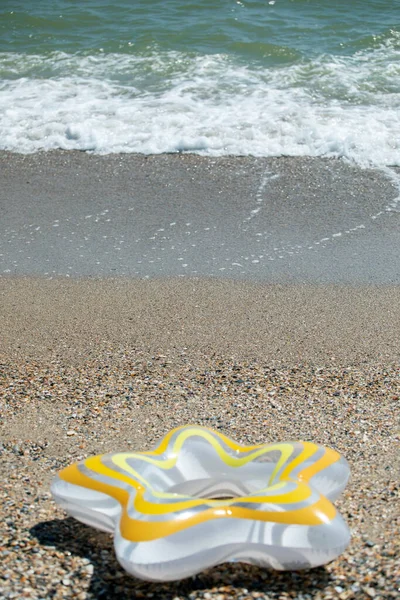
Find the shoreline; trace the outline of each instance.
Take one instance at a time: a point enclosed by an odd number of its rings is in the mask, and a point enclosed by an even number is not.
[[[212,277],[272,283],[400,284],[400,234],[398,204],[399,188],[382,170],[358,168],[337,159],[301,157],[262,158],[246,157],[204,157],[190,154],[142,155],[93,155],[75,151],[53,151],[28,155],[0,152],[0,205],[3,217],[0,223],[0,275],[30,275],[48,277],[129,277],[138,278],[177,277]]]

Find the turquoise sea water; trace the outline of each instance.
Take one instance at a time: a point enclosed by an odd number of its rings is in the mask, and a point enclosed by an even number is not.
[[[361,164],[400,165],[400,0],[269,0],[195,0],[115,0],[2,0],[0,7],[0,148],[23,153],[55,148],[88,150],[100,153],[123,152],[153,153],[187,151],[213,155],[279,155],[344,156]]]

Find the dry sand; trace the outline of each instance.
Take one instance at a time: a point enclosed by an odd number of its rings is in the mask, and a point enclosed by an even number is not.
[[[51,280],[23,278],[0,279],[1,441],[2,512],[0,598],[95,598],[242,599],[383,599],[399,597],[399,413],[400,383],[399,360],[399,287],[302,286],[271,286],[215,280]],[[246,444],[289,439],[310,440],[337,448],[350,462],[353,477],[338,506],[352,530],[352,544],[341,557],[325,567],[302,573],[277,573],[243,565],[222,565],[178,584],[150,584],[128,577],[115,562],[110,536],[98,533],[66,517],[49,498],[49,483],[56,472],[69,463],[92,454],[129,448],[148,449],[173,426],[194,422],[215,428]]]
[[[186,347],[191,353],[252,358],[263,361],[282,361],[288,364],[311,361],[321,364],[394,361],[400,358],[400,288],[396,286],[271,285],[210,279],[131,280],[122,278],[98,280],[23,278],[0,278],[0,310],[1,334],[0,349],[8,355],[17,354],[34,358],[55,354],[74,362],[97,356],[103,347],[130,348],[172,354]]]

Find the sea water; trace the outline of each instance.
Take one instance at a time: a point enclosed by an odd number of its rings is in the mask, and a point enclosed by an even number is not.
[[[76,149],[104,154],[120,152],[157,153],[192,152],[204,155],[305,156],[344,157],[362,165],[388,166],[400,165],[400,0],[147,0],[0,0],[0,149],[24,153],[54,149]]]

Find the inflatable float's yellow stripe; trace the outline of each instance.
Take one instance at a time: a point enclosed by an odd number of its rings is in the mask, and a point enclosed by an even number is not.
[[[166,460],[151,458],[148,453],[121,453],[114,456],[113,461],[117,466],[130,473],[136,478],[142,480],[146,487],[152,487],[127,463],[128,459],[134,458],[153,464],[159,468],[167,470],[175,466],[183,443],[190,437],[197,436],[204,437],[216,451],[220,458],[230,467],[240,467],[269,452],[279,451],[281,456],[269,480],[269,485],[258,492],[269,489],[281,467],[289,458],[293,451],[293,446],[289,444],[278,444],[267,446],[263,445],[242,447],[229,440],[229,446],[237,452],[246,453],[252,450],[255,451],[242,458],[229,455],[212,435],[208,432],[198,428],[186,430],[176,439],[172,449],[172,457]],[[338,453],[330,449],[326,449],[323,457],[309,466],[301,472],[301,480],[307,481],[321,469],[337,461],[340,457]],[[293,461],[289,462],[279,477],[279,481],[287,480],[294,469],[303,462],[310,458],[319,449],[314,443],[304,442],[302,451]],[[153,493],[159,497],[172,497],[168,493]],[[161,454],[161,445],[154,453]],[[228,440],[225,436],[218,434],[220,438]]]
[[[198,435],[206,439],[226,465],[231,467],[238,468],[252,461],[261,456],[274,451],[279,451],[281,455],[279,460],[269,480],[272,481],[277,473],[285,462],[289,459],[293,451],[292,445],[288,444],[279,444],[268,446],[257,446],[254,452],[244,457],[237,457],[229,455],[218,442],[214,437],[205,432],[201,431]],[[166,470],[170,469],[176,465],[182,445],[188,437],[193,437],[193,434],[179,436],[172,449],[172,457],[164,460],[151,458],[147,456],[143,456],[139,453],[122,453],[114,455],[112,460],[116,465],[124,470],[129,472],[136,478],[142,477],[126,461],[133,458],[145,462],[149,462],[159,468]],[[313,446],[312,453],[310,447],[310,455],[316,451],[316,446],[309,444]]]
[[[170,452],[173,456],[169,459],[156,459],[149,456],[148,453],[126,453],[126,457],[137,458],[163,469],[169,469],[175,466],[180,451],[184,443],[188,438],[196,436],[201,437],[207,441],[216,451],[219,456],[228,466],[235,467],[240,467],[266,453],[278,450],[282,454],[276,470],[279,470],[280,466],[288,459],[293,450],[292,444],[279,444],[268,446],[262,445],[247,447],[242,447],[230,442],[230,447],[237,452],[244,453],[254,450],[254,452],[244,457],[240,457],[232,456],[226,452],[219,442],[213,435],[206,431],[199,429],[193,429],[184,431],[178,436],[173,445]]]
[[[230,507],[238,502],[242,503],[245,502],[257,504],[270,502],[279,503],[298,503],[307,499],[311,494],[310,488],[304,483],[299,483],[295,490],[291,492],[279,495],[275,494],[256,496],[243,496],[229,500],[211,500],[203,498],[179,501],[169,504],[163,503],[154,503],[144,498],[145,489],[141,486],[133,486],[137,491],[134,501],[134,507],[139,513],[154,515],[161,515],[207,505],[211,507]],[[84,464],[88,468],[95,473],[129,483],[129,481],[137,481],[119,472],[114,471],[102,463],[100,455],[86,460]],[[159,492],[152,492],[154,496],[162,498],[171,498],[175,499],[178,496]],[[125,468],[125,461],[114,460],[115,463]]]
[[[306,500],[312,492],[308,487],[299,485],[292,492],[281,495],[271,494],[284,485],[284,479],[288,479],[291,471],[299,464],[314,454],[317,448],[314,444],[305,442],[305,447],[298,457],[287,466],[275,485],[258,490],[257,495],[245,496],[240,498],[240,502],[257,503],[265,503],[269,501],[283,503],[296,503]],[[289,444],[283,444],[266,447],[262,446],[257,447],[257,451],[243,458],[232,457],[227,454],[214,438],[201,430],[201,435],[211,443],[225,463],[233,467],[240,467],[263,454],[277,450],[281,452],[281,456],[274,471],[275,474],[288,459],[294,448]],[[145,500],[141,500],[137,497],[135,501],[135,507],[138,511],[148,514],[163,514],[195,507],[207,503],[212,506],[233,504],[238,501],[234,499],[228,501],[211,501],[203,498],[188,501],[175,502],[171,505],[163,505]],[[112,456],[112,461],[120,468],[129,473],[135,479],[142,481],[146,488],[151,489],[150,483],[146,481],[126,462],[131,458],[141,458],[140,454],[123,453]],[[184,440],[177,440],[177,445],[173,447],[174,453],[173,458],[163,461],[152,459],[153,464],[158,467],[171,468],[176,465],[178,454],[183,442],[188,436],[184,435]],[[119,479],[118,472],[114,473],[101,464],[90,464],[86,462],[86,466],[98,473]],[[154,497],[162,499],[176,499],[177,495],[151,490]],[[270,483],[273,479],[274,474],[270,477]],[[334,461],[328,460],[326,464]]]
[[[299,472],[296,476],[296,480],[307,482],[315,475],[330,465],[336,462],[340,459],[340,455],[335,451],[329,448],[325,448],[325,452],[323,456],[319,459],[304,469]]]
[[[184,426],[170,431],[155,450],[130,455],[153,464],[164,469],[168,469],[175,465],[178,454],[187,439],[194,436],[204,437],[214,448],[220,457],[228,466],[239,467],[266,453],[276,450],[281,451],[281,456],[270,478],[270,484],[283,465],[288,459],[293,450],[293,445],[286,443],[276,444],[272,446],[259,445],[241,446],[220,433],[212,435],[206,428],[196,427],[188,428]],[[340,456],[336,451],[327,448],[323,457],[302,471],[302,480],[307,481],[323,468],[339,460]],[[279,479],[286,479],[290,476],[290,472],[300,464],[312,456],[317,451],[318,446],[310,442],[303,442],[303,450],[297,458],[286,466]],[[182,432],[176,439],[172,448],[172,452],[176,456],[168,460],[153,459],[152,456],[159,456],[165,452],[173,435],[182,430]],[[216,440],[215,435],[226,445],[237,453],[255,452],[243,458],[234,457],[228,454]]]
[[[296,476],[296,481],[302,481],[307,482],[315,475],[322,470],[340,459],[339,453],[329,448],[325,448],[324,455],[299,472]],[[279,477],[279,480],[285,480],[289,479],[293,470],[314,455],[318,448],[315,444],[308,442],[303,442],[303,449],[301,453],[283,469]]]
[[[337,512],[334,507],[326,498],[322,497],[313,505],[299,509],[279,512],[273,511],[256,510],[232,506],[206,509],[184,520],[155,521],[155,522],[138,520],[130,517],[127,510],[129,499],[129,491],[93,479],[79,471],[78,465],[74,464],[62,471],[59,476],[64,480],[79,486],[101,492],[110,496],[120,503],[122,512],[121,517],[121,534],[127,540],[134,542],[150,541],[164,537],[193,526],[213,519],[226,518],[248,519],[278,523],[304,525],[318,525],[331,521]],[[139,497],[144,493],[142,486],[135,486]]]
[[[155,450],[142,452],[141,454],[149,456],[163,454],[169,446],[170,439],[178,432],[181,431],[181,435],[183,434],[186,439],[195,435],[203,436],[204,434],[213,436],[213,435],[217,435],[220,440],[231,449],[238,452],[247,452],[253,450],[259,449],[262,445],[241,446],[220,432],[214,432],[211,434],[207,428],[198,426],[189,427],[187,426],[181,426],[183,427],[178,427],[168,432],[159,445]]]
[[[122,453],[118,455],[128,458],[134,458],[153,464],[158,467],[166,470],[171,468],[176,465],[179,453],[184,443],[188,438],[196,436],[201,437],[207,441],[216,451],[220,458],[230,467],[240,467],[267,453],[275,451],[279,451],[281,454],[280,458],[270,478],[271,482],[282,466],[289,458],[293,451],[293,446],[287,443],[283,443],[272,445],[240,446],[227,438],[221,434],[217,436],[237,453],[247,453],[253,450],[255,451],[244,457],[232,456],[226,452],[214,435],[207,431],[200,428],[184,429],[181,434],[176,439],[170,451],[173,456],[169,459],[159,459],[153,458],[149,455],[160,455],[167,449],[168,445],[163,441],[155,451],[139,453]],[[306,442],[304,444],[307,448],[302,460],[311,455],[317,450],[317,445]],[[176,429],[165,436],[169,439],[180,429]],[[125,465],[121,468],[133,470]]]
[[[228,500],[223,500],[195,499],[179,501],[169,504],[152,502],[144,498],[144,493],[148,485],[143,485],[137,481],[138,473],[132,469],[133,478],[123,473],[114,470],[103,464],[101,455],[87,459],[84,463],[85,467],[94,473],[128,484],[137,491],[134,501],[134,506],[137,511],[144,514],[157,515],[161,515],[206,505],[213,507],[230,506],[238,501],[257,504],[270,502],[279,503],[298,503],[307,499],[311,494],[311,490],[307,485],[299,483],[295,489],[289,493],[279,494],[269,494],[253,496],[245,496]],[[74,479],[76,473],[69,467],[60,472],[60,477],[71,483],[79,485]],[[154,496],[162,498],[168,498],[176,499],[176,495],[152,491]],[[117,465],[129,469],[129,465],[125,465],[126,456],[122,455],[124,460],[118,460],[118,455],[114,457],[114,461]],[[275,491],[286,484],[280,481],[277,485],[267,488],[270,491]],[[142,477],[141,481],[146,483]]]
[[[150,483],[127,463],[127,459],[134,458],[148,461],[160,468],[169,469],[176,465],[182,445],[189,437],[200,436],[207,440],[213,447],[224,462],[231,467],[240,467],[264,454],[277,450],[282,453],[269,482],[273,481],[274,475],[289,458],[293,450],[292,444],[279,444],[268,446],[251,446],[255,451],[242,458],[229,456],[212,434],[199,428],[185,429],[177,438],[172,448],[172,458],[166,460],[154,459],[147,456],[143,456],[139,453],[121,453],[111,456],[112,460],[116,466],[129,473],[131,477],[110,469],[102,463],[100,457],[94,457],[85,461],[85,466],[97,473],[128,483],[137,489],[136,483],[141,482],[148,489],[152,489]],[[263,496],[248,496],[241,498],[241,502],[261,503],[271,501],[285,503],[294,503],[303,501],[311,494],[310,490],[300,486],[289,494],[277,496],[266,493],[276,491],[276,486],[272,487],[270,485],[257,492]],[[148,514],[163,514],[195,507],[206,504],[206,499],[176,502],[169,506],[138,499],[135,503],[135,509]],[[306,442],[300,455],[286,467],[285,472],[281,476],[278,485],[282,484],[282,480],[288,476],[293,468],[314,454],[317,448],[314,444]],[[153,496],[162,499],[176,498],[176,495],[152,490]],[[230,446],[237,451],[246,452],[250,447],[242,447],[230,442]],[[227,504],[227,501],[214,501],[210,505]],[[233,504],[234,499],[228,503]]]
[[[157,498],[169,500],[176,500],[174,503],[162,506],[160,503],[155,503],[145,500],[141,501],[140,506],[135,502],[135,508],[142,512],[158,514],[182,510],[206,504],[213,506],[225,505],[234,503],[238,499],[226,500],[214,500],[206,498],[201,498],[193,500],[186,500],[178,501],[179,495],[175,493],[161,492],[154,490],[149,483],[144,487],[151,490],[152,495]],[[116,455],[113,459],[114,464],[128,472],[134,477],[137,478],[137,472],[126,463],[131,455]],[[258,503],[265,501],[269,498],[274,502],[278,502],[278,496],[272,494],[266,495],[260,496],[246,496],[240,497],[240,502],[251,502]],[[117,479],[119,472],[109,471],[105,472],[103,464],[96,466],[96,472],[100,474],[111,476],[115,473]],[[274,492],[286,485],[283,481],[264,489],[270,492]],[[289,502],[287,493],[280,496],[282,502]],[[303,499],[307,498],[310,492],[305,495],[303,491]],[[259,489],[259,494],[263,491]],[[140,481],[144,482],[143,477]]]
[[[286,512],[264,511],[260,511],[237,507],[233,507],[226,509],[209,509],[200,512],[182,521],[159,521],[154,523],[132,519],[128,515],[125,506],[121,520],[121,533],[124,538],[132,542],[149,541],[170,535],[213,519],[224,518],[251,519],[266,522],[303,525],[318,525],[331,521],[337,513],[332,505],[326,498],[322,497],[312,508],[308,507]]]
[[[76,464],[61,471],[60,478],[72,484],[102,492],[112,497],[120,503],[122,509],[121,522],[121,533],[125,538],[135,542],[157,539],[211,519],[222,518],[240,518],[289,524],[310,525],[318,525],[334,518],[336,511],[332,504],[322,496],[317,502],[304,507],[286,510],[270,511],[257,508],[244,508],[238,503],[265,504],[298,504],[308,499],[311,495],[311,490],[307,483],[314,475],[339,459],[338,453],[329,449],[325,449],[323,456],[300,471],[295,478],[296,488],[290,492],[279,494],[275,493],[290,480],[292,471],[311,458],[319,447],[309,442],[304,442],[300,454],[293,460],[289,462],[294,447],[291,443],[268,445],[240,446],[221,434],[197,427],[186,428],[170,431],[155,451],[143,453],[118,453],[107,456],[116,465],[116,470],[102,462],[104,455],[88,458],[83,464],[93,475],[83,473]],[[217,500],[194,498],[187,500],[179,500],[179,495],[160,492],[153,490],[149,482],[128,463],[129,458],[151,463],[158,468],[170,469],[176,465],[182,447],[187,439],[198,435],[206,440],[215,450],[224,463],[231,467],[240,467],[270,452],[279,451],[280,457],[269,480],[269,485],[253,495],[225,500]],[[169,520],[144,521],[131,518],[128,513],[128,504],[131,490],[137,490],[134,499],[134,507],[139,514],[156,516],[171,515]],[[177,519],[172,516],[177,512],[191,509],[202,506],[201,511],[184,519]],[[143,496],[148,488],[156,499],[175,499],[170,503],[149,501]],[[95,475],[126,484],[130,490],[99,480]],[[171,457],[167,459],[157,458],[168,449]],[[236,453],[233,457],[222,446],[220,441]],[[176,438],[170,447],[169,443],[175,434]],[[239,456],[245,452],[247,456]]]

